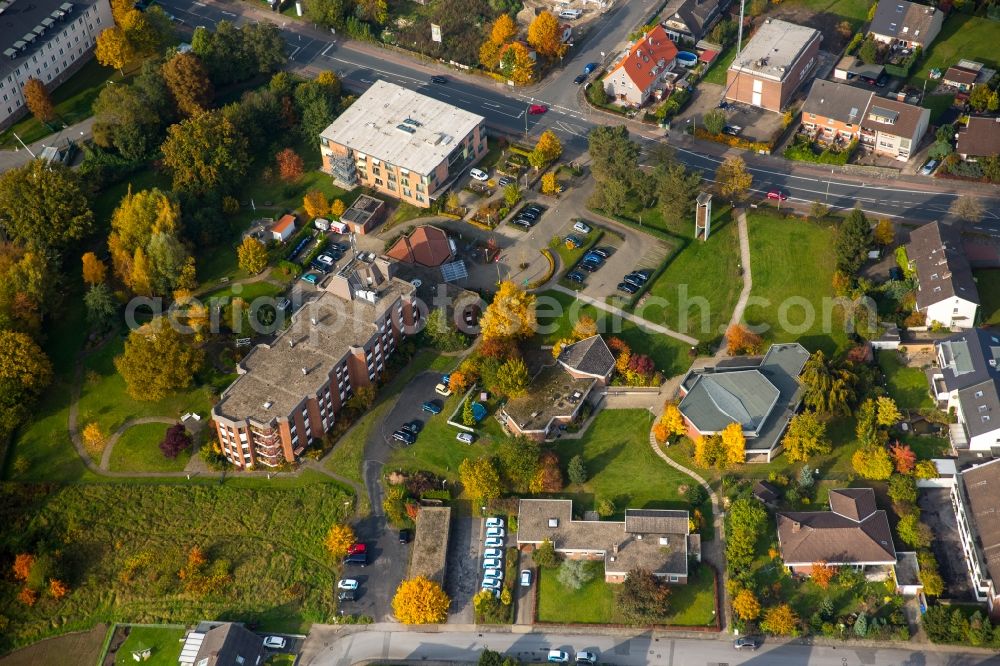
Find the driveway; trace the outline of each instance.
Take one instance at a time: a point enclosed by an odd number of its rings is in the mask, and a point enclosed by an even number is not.
[[[934,538],[931,547],[939,565],[939,569],[945,585],[945,598],[961,601],[973,599],[969,574],[965,560],[958,528],[949,490],[934,488],[921,490],[917,500],[921,511],[921,519],[933,530]]]
[[[472,516],[472,507],[469,501],[458,501],[453,503],[453,514],[449,538],[449,549],[447,555],[445,589],[452,601],[449,611],[449,622],[467,624],[474,623],[473,596],[478,592],[480,583],[483,521]]]
[[[518,579],[515,585],[516,611],[515,624],[522,625],[529,625],[533,624],[536,597],[537,571],[530,554],[521,553],[518,571]],[[520,571],[526,569],[531,571],[531,586],[525,587],[520,584]]]
[[[366,567],[344,566],[342,577],[355,579],[359,582],[357,601],[340,603],[341,614],[369,615],[377,622],[392,621],[392,599],[399,584],[405,577],[409,562],[409,550],[411,546],[398,544],[398,531],[387,523],[383,515],[370,515],[354,525],[358,540],[366,544],[368,551],[368,563]]]

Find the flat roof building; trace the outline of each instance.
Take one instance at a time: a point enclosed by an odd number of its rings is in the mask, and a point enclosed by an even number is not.
[[[320,134],[322,169],[333,176],[337,184],[350,189],[362,185],[425,209],[462,172],[481,158],[487,149],[484,117],[380,79],[373,85]]]
[[[58,86],[92,57],[98,34],[114,24],[109,0],[77,0],[73,3],[62,0],[0,0],[0,50],[4,54],[0,61],[0,129],[6,128],[28,112],[22,86],[31,78],[39,80],[50,90]]]
[[[822,36],[818,30],[776,19],[766,19],[730,66],[727,75],[726,99],[759,107],[770,111],[779,112],[785,107],[796,90],[804,83],[814,67]]]

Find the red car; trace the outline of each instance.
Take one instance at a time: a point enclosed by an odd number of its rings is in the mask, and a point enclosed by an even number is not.
[[[366,545],[363,543],[354,543],[348,550],[348,555],[354,555],[364,553],[366,552]]]
[[[776,189],[771,189],[767,194],[767,198],[773,200],[783,201],[787,200],[788,196],[780,190]]]
[[[540,115],[546,113],[549,107],[539,104],[534,104],[529,107],[529,114],[534,115]]]

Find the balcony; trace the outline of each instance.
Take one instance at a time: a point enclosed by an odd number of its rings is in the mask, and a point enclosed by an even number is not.
[[[949,425],[949,439],[954,449],[959,450],[968,450],[969,446],[968,438],[963,424],[959,423],[955,423]]]

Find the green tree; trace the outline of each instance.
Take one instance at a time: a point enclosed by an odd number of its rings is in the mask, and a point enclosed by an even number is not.
[[[868,252],[874,245],[873,233],[869,222],[860,207],[855,207],[839,226],[834,248],[837,261],[837,268],[848,275],[855,275],[867,259]]]
[[[217,111],[210,111],[184,121],[169,128],[167,138],[162,147],[164,163],[172,172],[174,190],[195,195],[220,194],[232,190],[240,183],[249,161],[244,139],[230,121]]]
[[[815,412],[807,410],[793,416],[788,426],[782,442],[786,456],[790,462],[803,462],[815,455],[825,454],[831,452],[831,445],[826,435],[826,424],[818,418]]]
[[[889,478],[888,494],[891,500],[897,504],[911,504],[916,502],[918,493],[916,484],[916,480],[913,476],[900,474],[894,474]]]
[[[559,571],[557,575],[558,580],[565,588],[573,590],[578,590],[591,581],[594,577],[594,569],[591,562],[585,560],[573,559],[568,559],[563,561],[559,567]]]
[[[804,404],[821,413],[830,414],[846,414],[855,397],[854,386],[856,378],[849,370],[841,366],[831,359],[827,359],[822,350],[816,350],[804,365],[800,380],[803,386],[803,400]]]
[[[252,236],[248,234],[237,249],[238,261],[239,267],[251,275],[256,275],[266,268],[268,259],[267,250],[263,243]]]
[[[664,167],[657,181],[657,198],[661,215],[667,225],[678,225],[692,222],[696,199],[698,195],[702,180],[701,174],[694,170],[688,170],[682,163],[676,162]]]
[[[504,187],[503,192],[504,201],[509,208],[513,208],[521,199],[521,192],[516,182],[512,182]]]
[[[928,548],[933,540],[933,533],[930,527],[920,521],[920,514],[916,511],[912,511],[902,517],[897,525],[897,533],[902,541],[912,547],[918,549]]]
[[[462,423],[466,426],[470,427],[475,425],[476,421],[472,406],[472,401],[468,398],[466,398],[463,403],[462,419]]]
[[[325,84],[317,80],[300,82],[295,88],[294,93],[295,106],[301,119],[299,127],[300,135],[312,142],[336,117],[338,100],[340,95],[340,82]]]
[[[503,475],[509,487],[515,490],[522,491],[527,489],[531,481],[537,474],[540,468],[539,461],[541,451],[538,442],[525,438],[504,438],[498,447],[497,454]]]
[[[525,394],[530,380],[526,364],[519,356],[508,360],[501,365],[496,376],[495,390],[502,395],[513,398]]]
[[[721,110],[715,109],[704,114],[702,118],[702,124],[706,131],[712,134],[717,135],[721,133],[725,126],[727,120],[725,115]]]
[[[109,328],[114,322],[117,315],[118,307],[107,284],[101,283],[90,287],[84,297],[87,321],[92,328],[103,331]]]
[[[93,215],[79,175],[63,165],[35,159],[22,166],[9,169],[0,175],[0,234],[30,249],[63,251],[86,236],[93,228]]]
[[[571,483],[578,484],[582,484],[586,482],[588,477],[585,464],[581,455],[577,454],[570,459],[567,470],[568,477]]]
[[[629,571],[616,596],[616,601],[618,608],[627,624],[636,625],[645,625],[662,622],[670,612],[670,590],[668,585],[661,579],[644,569],[636,569]]]
[[[553,544],[551,540],[547,539],[535,548],[532,557],[535,564],[543,568],[551,568],[557,565],[560,558],[556,552]]]
[[[639,145],[630,139],[627,127],[620,125],[618,126],[598,126],[588,133],[588,151],[591,157],[591,171],[598,184],[614,183],[627,190],[631,188],[634,180],[639,172],[638,161],[640,149]]]
[[[429,313],[425,321],[424,332],[436,348],[445,351],[457,351],[468,346],[468,341],[465,335],[458,331],[453,321],[449,319],[446,308],[437,308]]]
[[[492,458],[486,457],[475,459],[464,459],[459,466],[459,471],[462,484],[471,497],[481,500],[486,501],[498,498],[503,490],[499,474]]]
[[[167,294],[181,286],[181,277],[185,267],[192,258],[177,236],[181,225],[179,204],[169,195],[158,189],[144,190],[133,194],[130,188],[112,215],[111,223],[112,231],[108,240],[114,270],[119,277],[134,293],[144,295]]]
[[[867,64],[872,64],[876,62],[878,57],[878,47],[874,39],[869,36],[862,43],[857,53],[858,59]]]
[[[893,472],[893,463],[885,446],[875,445],[873,446],[859,448],[852,456],[852,465],[855,471],[862,477],[873,480],[888,480]]]
[[[49,385],[52,378],[52,366],[47,356],[34,340],[24,333],[11,330],[0,330],[0,436],[9,436],[17,426],[24,422],[30,414],[35,402]]]
[[[750,499],[743,498],[734,501],[726,515],[726,556],[727,566],[731,572],[739,572],[748,570],[753,560],[756,542],[764,527],[767,517],[767,513],[760,503]]]
[[[344,25],[344,20],[352,3],[345,0],[310,0],[305,6],[305,15],[308,20],[321,26],[328,28],[342,29]]]
[[[200,370],[203,362],[203,352],[195,347],[174,328],[166,317],[157,317],[147,324],[130,332],[123,354],[114,359],[115,367],[125,380],[129,396],[138,401],[156,401],[162,399],[171,391],[185,388],[191,385],[195,374]]]
[[[969,96],[969,103],[976,111],[983,112],[996,112],[1000,106],[1000,95],[987,85],[978,85],[974,87]]]

